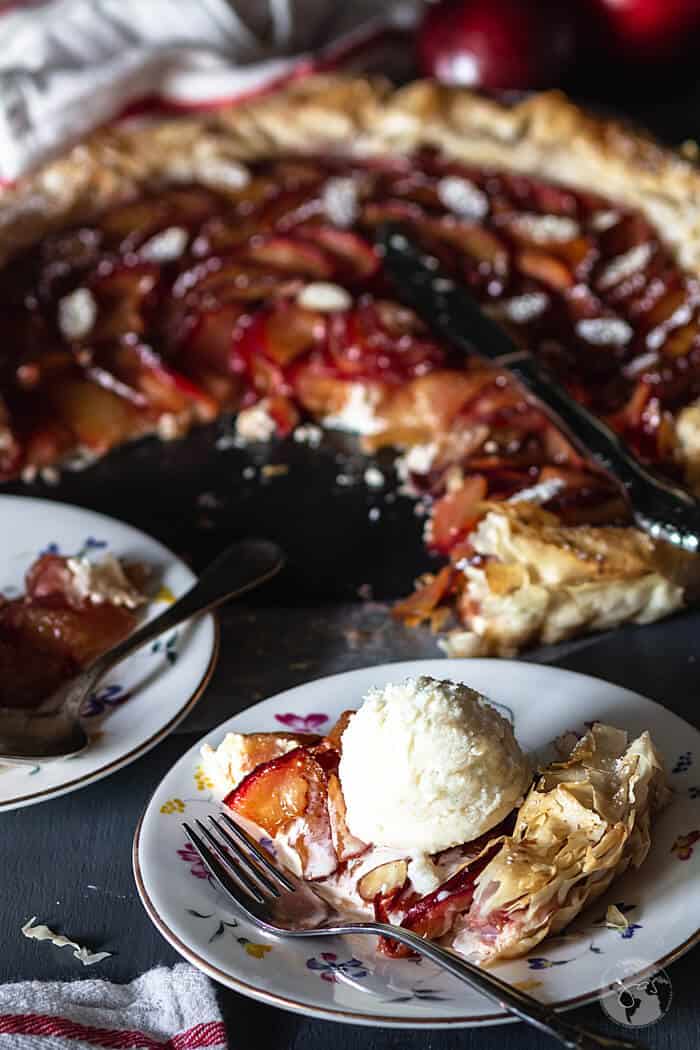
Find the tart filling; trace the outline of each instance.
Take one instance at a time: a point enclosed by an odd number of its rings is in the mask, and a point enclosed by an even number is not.
[[[489,496],[507,495],[543,477],[559,476],[566,484],[560,501],[573,518],[621,512],[614,488],[585,464],[542,414],[533,409],[507,375],[460,356],[434,340],[386,280],[372,242],[374,229],[386,219],[402,220],[502,323],[542,358],[576,397],[608,421],[643,459],[676,476],[688,441],[688,415],[676,434],[675,417],[700,396],[700,331],[697,324],[698,282],[679,267],[651,224],[637,212],[621,208],[602,230],[598,216],[612,212],[604,199],[523,175],[465,166],[436,151],[424,150],[404,158],[376,157],[370,163],[326,156],[277,159],[251,165],[247,185],[225,192],[179,183],[114,206],[87,223],[49,235],[0,273],[0,294],[9,322],[1,375],[5,426],[1,465],[5,476],[52,465],[85,448],[97,456],[120,442],[157,430],[165,437],[181,435],[190,423],[263,402],[267,425],[247,428],[251,441],[289,432],[302,414],[367,436],[369,446],[413,447],[438,440],[439,453],[419,482],[438,497],[446,469],[457,468],[484,479]],[[340,222],[328,199],[341,174],[356,196],[352,223]],[[465,187],[479,198],[478,216],[459,197]],[[453,539],[438,532],[431,541],[440,550]]]
[[[90,562],[82,557],[65,557],[47,553],[40,556],[29,568],[26,575],[26,593],[18,598],[8,599],[0,596],[0,707],[35,709],[55,691],[103,652],[112,647],[129,634],[137,622],[139,609],[147,600],[141,589],[143,573],[141,567],[125,565],[109,554],[99,562]]]

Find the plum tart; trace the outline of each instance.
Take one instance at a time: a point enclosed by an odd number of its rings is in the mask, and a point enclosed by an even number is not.
[[[632,620],[647,623],[684,605],[693,595],[695,564],[630,530],[628,510],[615,485],[583,458],[506,374],[464,357],[431,335],[385,276],[372,238],[379,223],[400,220],[522,342],[538,354],[577,398],[609,423],[644,462],[697,490],[700,485],[700,175],[691,164],[636,132],[590,117],[555,93],[537,96],[513,106],[423,82],[393,93],[381,83],[313,77],[275,95],[202,118],[104,130],[0,196],[0,295],[6,329],[0,359],[0,479],[30,478],[59,466],[88,463],[117,445],[153,432],[168,440],[226,412],[236,412],[239,435],[251,441],[286,435],[304,420],[359,433],[366,450],[397,448],[406,485],[430,505],[426,544],[446,565],[397,611],[407,620],[449,629],[449,651],[496,653]],[[484,521],[501,530],[528,529],[540,545],[535,560],[510,541],[495,552],[483,538]],[[589,551],[572,578],[547,569],[570,549]],[[514,619],[501,602],[535,610]]]
[[[558,741],[561,758],[539,771],[520,806],[477,839],[428,856],[405,849],[378,846],[359,840],[348,827],[345,801],[339,775],[343,734],[355,713],[349,710],[327,737],[273,733],[229,734],[218,748],[203,747],[204,767],[217,792],[256,837],[264,836],[280,861],[313,884],[319,895],[332,904],[361,916],[403,926],[427,938],[436,939],[483,963],[524,955],[550,934],[558,933],[629,867],[640,867],[650,848],[650,820],[671,798],[662,761],[646,732],[630,743],[626,732],[597,722],[582,736]],[[411,953],[389,938],[379,938],[379,951],[396,958]]]

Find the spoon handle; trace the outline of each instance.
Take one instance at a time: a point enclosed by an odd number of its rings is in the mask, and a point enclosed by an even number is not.
[[[284,565],[285,558],[280,548],[271,541],[255,539],[242,541],[230,546],[210,564],[192,587],[162,613],[144,624],[93,662],[88,671],[92,680],[96,681],[127,657],[162,634],[194,616],[212,609],[230,599],[241,595],[276,575]]]

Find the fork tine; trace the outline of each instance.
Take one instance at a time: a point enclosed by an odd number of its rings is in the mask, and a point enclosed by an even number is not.
[[[279,881],[284,888],[290,892],[294,892],[296,887],[283,872],[279,870],[266,853],[245,830],[239,826],[229,814],[222,813],[220,819],[224,821],[230,830],[263,867]],[[230,836],[221,826],[217,825],[219,831],[227,842],[231,842]]]
[[[200,819],[194,821],[208,842],[228,868],[231,875],[241,882],[248,892],[252,896],[260,903],[265,903],[266,899],[262,889],[250,876],[249,867],[239,861],[237,857],[232,857],[226,849],[203,823]]]
[[[259,869],[254,860],[228,832],[225,828],[219,825],[215,817],[209,815],[209,820],[217,832],[222,838],[227,846],[244,866],[245,870],[249,870],[263,887],[276,897],[280,896],[280,890],[265,873]]]
[[[196,851],[207,869],[226,894],[241,905],[240,897],[242,892],[242,885],[236,882],[227,869],[218,859],[189,824],[183,821],[182,826]],[[259,905],[265,902],[261,893],[254,887],[249,891],[251,896]]]

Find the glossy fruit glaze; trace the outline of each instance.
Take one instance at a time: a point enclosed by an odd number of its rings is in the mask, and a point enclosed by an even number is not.
[[[224,193],[199,186],[174,184],[110,208],[91,222],[49,235],[0,272],[0,293],[5,327],[0,356],[0,479],[25,474],[72,457],[92,458],[127,440],[158,429],[165,438],[263,398],[280,434],[288,433],[302,416],[322,417],[341,408],[351,381],[373,387],[386,428],[367,443],[406,445],[451,435],[437,460],[412,481],[442,505],[429,538],[436,550],[451,550],[465,533],[469,498],[503,498],[537,481],[559,476],[566,485],[549,506],[570,521],[614,520],[625,512],[612,484],[592,469],[507,376],[438,344],[392,288],[373,247],[373,230],[387,219],[403,221],[521,342],[532,348],[578,399],[609,421],[643,459],[677,475],[673,416],[700,395],[699,281],[682,271],[646,219],[597,197],[519,175],[466,168],[427,150],[406,159],[288,158],[254,165],[247,185]],[[299,305],[298,297],[307,284],[332,283],[350,293],[346,308],[329,310]],[[76,290],[88,296],[92,317],[64,317]],[[454,483],[455,467],[470,480],[471,494]]]
[[[26,593],[20,597],[9,600],[0,596],[0,707],[32,708],[39,704],[81,669],[128,634],[136,623],[136,615],[126,608],[106,602],[95,603],[79,597],[71,583],[72,577],[65,557],[45,553],[31,565],[26,574]]]

